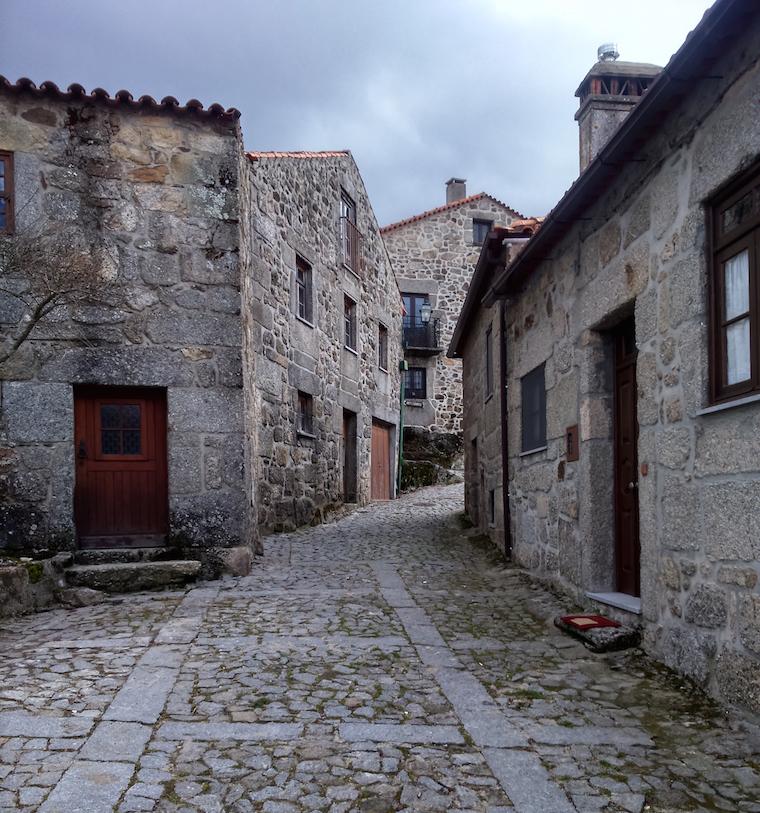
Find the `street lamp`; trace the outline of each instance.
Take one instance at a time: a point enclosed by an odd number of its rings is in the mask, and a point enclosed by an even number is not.
[[[420,319],[423,325],[427,325],[430,322],[432,311],[431,305],[427,298],[426,298],[420,307],[419,313]]]

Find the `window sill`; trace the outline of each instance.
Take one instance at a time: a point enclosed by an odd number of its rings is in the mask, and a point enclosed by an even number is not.
[[[543,445],[543,446],[521,452],[518,457],[525,457],[531,455],[536,454],[543,451],[546,451],[548,447],[547,445]]]
[[[424,408],[424,399],[404,399],[404,405],[407,406],[417,408]]]
[[[641,615],[641,598],[618,592],[586,592],[586,597],[605,605],[613,607],[635,614]]]
[[[484,400],[484,403],[487,403],[493,399],[494,392],[490,392],[492,393],[488,394]]]
[[[301,430],[297,430],[296,434],[298,438],[303,438],[311,440],[316,440],[317,435]]]
[[[343,263],[343,268],[351,274],[358,280],[362,280],[358,272],[354,270],[351,266],[344,262]]]
[[[760,394],[756,394],[748,396],[742,397],[733,400],[716,404],[697,411],[696,416],[703,416],[724,411],[742,406],[760,403]]]
[[[304,324],[313,329],[316,325],[314,323],[296,314],[296,320]]]
[[[388,374],[388,369],[385,367],[378,365],[378,370],[383,373]]]
[[[344,345],[344,349],[354,355],[358,357],[358,352],[356,349],[352,348],[347,345]]]

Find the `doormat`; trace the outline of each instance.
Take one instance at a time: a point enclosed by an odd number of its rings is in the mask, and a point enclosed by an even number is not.
[[[596,653],[616,651],[638,646],[641,637],[637,629],[625,626],[614,620],[598,615],[580,614],[555,617],[554,622],[556,627],[566,633],[582,641],[587,648]]]

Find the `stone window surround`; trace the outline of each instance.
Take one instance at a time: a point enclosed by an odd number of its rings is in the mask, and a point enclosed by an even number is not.
[[[492,219],[473,217],[472,222],[472,226],[471,241],[472,245],[483,245],[486,237],[493,227],[494,220]],[[487,225],[488,227],[482,240],[477,240],[476,237],[477,234],[476,223],[478,227]]]
[[[353,354],[358,356],[358,303],[356,299],[344,291],[343,296],[344,330],[344,349]]]
[[[296,403],[297,407],[296,416],[296,424],[297,436],[309,438],[315,438],[314,427],[314,400],[313,395],[302,390],[296,390]]]
[[[378,369],[385,373],[388,373],[389,355],[389,333],[387,325],[378,319]]]
[[[523,375],[520,380],[521,451],[523,456],[547,447],[547,404],[545,379],[545,361]],[[539,426],[542,430],[538,433],[541,437],[536,436],[537,444],[530,438],[526,437],[525,417],[526,400],[524,394],[526,384],[532,384],[532,377],[537,376],[539,371],[541,372],[541,384],[543,384],[543,410],[538,410]],[[536,392],[541,396],[541,388],[537,387]]]
[[[313,305],[314,301],[314,276],[312,264],[307,261],[300,253],[296,253],[295,286],[296,296],[295,294],[296,316],[297,319],[310,327],[314,327]],[[298,276],[300,271],[307,272],[308,277],[303,286],[299,281]],[[303,290],[305,299],[304,306],[304,313],[301,313],[301,291]]]

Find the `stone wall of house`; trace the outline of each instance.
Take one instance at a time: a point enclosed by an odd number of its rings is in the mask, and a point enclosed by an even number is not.
[[[344,501],[343,470],[343,418],[345,409],[357,415],[357,503],[367,503],[371,496],[371,442],[373,418],[393,426],[394,462],[399,412],[399,379],[401,298],[364,185],[352,157],[347,153],[313,157],[260,157],[250,163],[250,182],[254,193],[251,217],[254,251],[251,273],[252,343],[256,358],[256,397],[259,405],[258,458],[258,505],[260,525],[264,531],[281,530],[316,521]],[[362,235],[362,268],[357,276],[344,265],[340,240],[340,211],[341,189],[356,203],[358,228]],[[295,275],[297,254],[313,267],[313,317],[311,325],[297,317]],[[358,305],[358,347],[356,353],[344,347],[344,297],[347,293]],[[313,397],[313,438],[297,431],[298,391]],[[387,372],[378,367],[378,323],[388,327],[389,362]]]
[[[433,308],[433,318],[440,319],[440,353],[430,356],[405,355],[409,365],[427,368],[427,399],[407,402],[405,423],[438,432],[462,433],[462,379],[461,360],[446,357],[446,351],[463,304],[481,247],[473,243],[473,218],[493,221],[494,225],[508,225],[517,214],[491,197],[484,197],[384,232],[384,239],[402,292],[427,294]]]
[[[243,408],[238,228],[238,184],[241,137],[237,121],[146,108],[138,112],[90,99],[66,100],[47,94],[0,92],[0,149],[14,152],[17,232],[43,227],[77,231],[98,259],[104,283],[99,301],[54,312],[0,371],[2,407],[0,418],[0,547],[35,553],[74,545],[73,493],[75,476],[73,387],[82,384],[161,387],[166,389],[168,408],[168,453],[170,542],[213,559],[210,549],[249,544],[255,531],[249,501],[244,498]],[[0,330],[11,332],[20,314],[14,300],[6,296],[0,298]]]
[[[614,591],[613,433],[613,351],[609,331],[625,317],[634,316],[637,346],[639,501],[641,554],[641,611],[647,649],[715,694],[760,713],[757,676],[760,672],[760,440],[760,405],[754,403],[705,414],[708,403],[708,242],[704,200],[760,155],[760,121],[757,116],[759,26],[753,25],[727,49],[708,77],[692,87],[686,99],[649,139],[640,161],[632,162],[556,248],[508,308],[510,489],[516,559],[584,601],[585,591]],[[547,448],[520,457],[520,378],[543,362],[546,366]],[[580,425],[580,461],[566,461],[564,431],[575,423]]]
[[[504,529],[501,416],[501,403],[499,387],[501,372],[500,348],[502,339],[500,327],[500,303],[488,307],[481,307],[471,325],[462,351],[463,391],[464,409],[462,423],[465,467],[465,510],[472,523],[491,539],[498,548],[504,549]],[[492,334],[493,366],[493,386],[491,395],[487,392],[485,368],[486,346],[486,333],[490,327]]]

